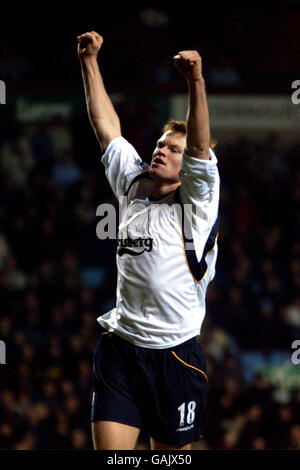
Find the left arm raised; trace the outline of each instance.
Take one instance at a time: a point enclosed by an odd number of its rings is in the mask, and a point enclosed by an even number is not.
[[[200,55],[197,51],[181,51],[174,58],[175,64],[178,71],[184,75],[188,83],[189,99],[189,103],[187,115],[187,143],[186,150],[188,155],[194,157],[205,160],[210,159],[209,150],[210,137],[209,114],[205,89],[205,84],[202,72],[202,63]]]

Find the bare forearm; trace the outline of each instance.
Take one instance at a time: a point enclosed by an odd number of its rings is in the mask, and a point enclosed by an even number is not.
[[[88,113],[91,122],[96,121],[103,121],[108,119],[113,122],[118,121],[118,117],[108,96],[102,79],[96,57],[93,56],[82,59],[80,62],[83,80]]]
[[[206,95],[204,78],[200,78],[196,80],[188,79],[189,103],[187,115],[187,153],[192,156],[204,159],[209,159],[210,126],[209,125],[209,114]]]
[[[89,56],[81,59],[80,61],[83,80],[88,114],[91,123],[98,139],[103,147],[106,147],[107,140],[111,140],[115,136],[121,134],[120,123],[118,116],[106,91],[98,65],[96,56]]]
[[[202,73],[202,59],[198,52],[194,50],[188,50],[186,51],[180,51],[174,58],[176,67],[180,73],[184,75],[188,83],[189,99],[189,103],[187,115],[187,153],[191,156],[203,159],[209,159],[209,144],[210,140],[209,117],[205,88],[205,84]]]

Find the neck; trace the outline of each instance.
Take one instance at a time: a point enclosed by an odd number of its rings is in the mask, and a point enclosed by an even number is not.
[[[159,183],[154,184],[153,190],[151,192],[150,197],[156,199],[160,199],[168,194],[174,192],[181,184],[180,180],[178,182],[170,184],[171,183],[163,183],[159,184]]]

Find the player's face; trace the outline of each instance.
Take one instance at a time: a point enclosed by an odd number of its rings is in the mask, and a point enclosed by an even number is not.
[[[182,156],[186,143],[186,137],[183,133],[168,131],[162,135],[158,141],[152,157],[151,166],[149,171],[150,175],[156,179],[172,183],[179,181],[179,174],[182,162]]]

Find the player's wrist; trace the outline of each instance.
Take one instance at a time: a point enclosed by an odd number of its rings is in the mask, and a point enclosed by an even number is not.
[[[194,77],[190,76],[187,76],[186,78],[189,83],[195,83],[204,84],[205,82],[204,78],[202,74],[202,73]]]
[[[83,55],[79,55],[79,60],[84,63],[87,64],[92,63],[90,64],[97,63],[97,54],[91,54],[87,55],[85,54],[81,54]]]
[[[205,81],[202,75],[201,77],[193,78],[187,78],[187,82],[189,90],[195,90],[205,89]]]

